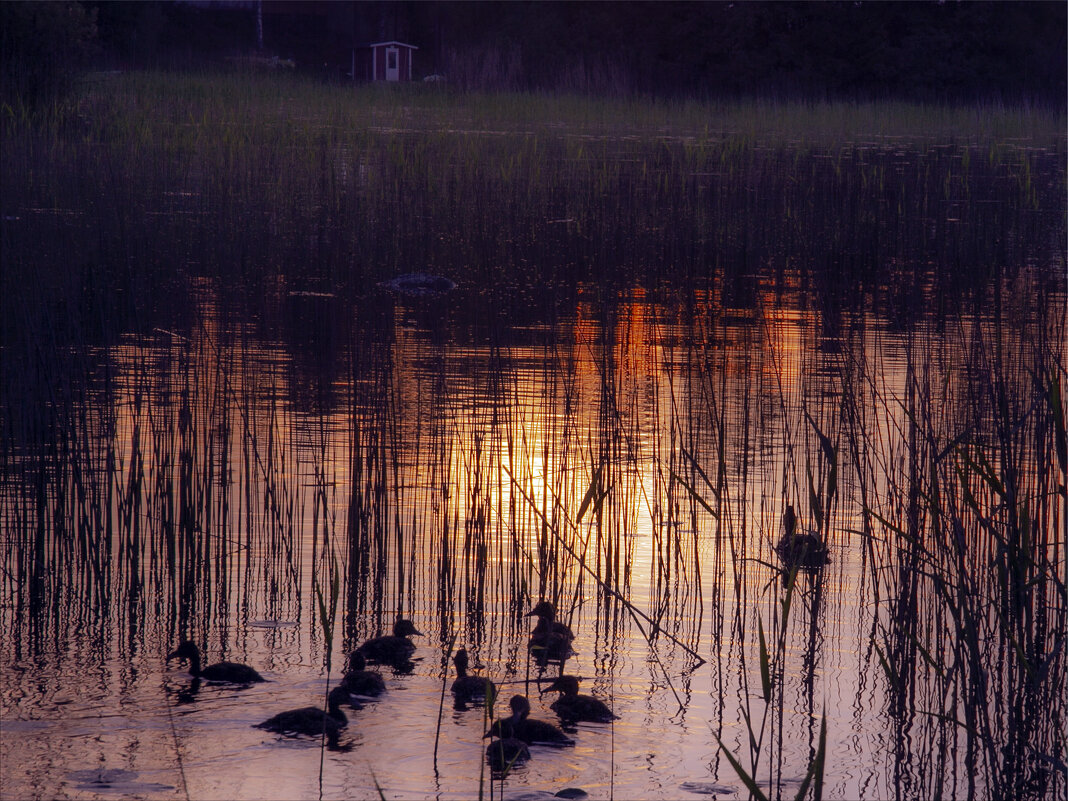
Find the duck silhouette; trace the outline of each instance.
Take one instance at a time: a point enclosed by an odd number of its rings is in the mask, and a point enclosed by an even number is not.
[[[618,718],[605,703],[593,696],[578,694],[579,679],[571,675],[561,675],[541,691],[542,693],[554,691],[560,692],[560,696],[550,706],[564,722],[576,722],[580,721],[606,723]]]
[[[183,659],[189,661],[189,673],[196,679],[201,679],[211,682],[222,682],[240,684],[248,684],[266,681],[256,670],[244,664],[224,661],[201,668],[201,658],[199,650],[195,643],[189,640],[185,640],[180,643],[177,649],[166,657],[168,662],[175,659]]]
[[[521,740],[510,737],[493,739],[486,749],[486,755],[487,761],[493,771],[497,773],[503,773],[509,770],[515,765],[523,763],[531,757],[527,744]]]
[[[414,635],[421,636],[421,632],[417,630],[412,622],[405,618],[398,618],[394,625],[392,634],[369,639],[357,648],[355,652],[362,655],[367,662],[400,666],[405,666],[416,647],[408,637]]]
[[[385,692],[386,688],[383,677],[376,671],[366,670],[366,660],[359,650],[350,655],[349,668],[339,684],[354,696],[376,697]]]
[[[302,735],[316,737],[325,735],[331,745],[336,746],[340,732],[348,723],[347,718],[341,708],[341,703],[351,703],[349,693],[344,687],[336,686],[328,694],[328,711],[323,711],[320,707],[310,706],[281,712],[253,727],[289,736]]]
[[[793,505],[787,505],[782,521],[783,533],[775,549],[783,563],[788,567],[797,567],[813,570],[821,567],[830,560],[826,546],[814,532],[799,528],[796,514]]]
[[[543,666],[550,662],[564,663],[574,652],[572,646],[574,635],[570,627],[556,619],[556,608],[551,602],[541,600],[526,616],[536,616],[538,621],[530,636],[528,648],[538,663]]]
[[[464,647],[457,651],[452,660],[456,669],[457,677],[451,686],[451,690],[459,704],[478,698],[488,698],[491,706],[496,696],[496,685],[489,679],[482,676],[466,674],[469,661],[468,653]]]
[[[556,747],[574,746],[575,741],[567,736],[560,728],[548,722],[529,717],[530,707],[528,699],[522,695],[514,695],[509,702],[511,713],[509,717],[496,720],[483,737],[498,737],[504,739],[512,738],[520,740],[530,745],[542,745]]]

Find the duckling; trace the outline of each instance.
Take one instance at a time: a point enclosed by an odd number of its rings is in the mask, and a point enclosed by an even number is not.
[[[528,648],[541,666],[551,662],[565,662],[574,652],[571,644],[575,636],[569,626],[556,620],[556,611],[554,605],[547,601],[541,601],[525,616],[534,616],[539,619],[529,639]]]
[[[530,753],[526,743],[516,738],[506,737],[492,740],[486,750],[487,761],[493,771],[497,773],[503,773],[509,770],[513,766],[524,762],[530,758]]]
[[[187,640],[180,643],[177,649],[166,657],[168,662],[174,659],[184,659],[189,661],[189,673],[196,679],[202,679],[212,682],[225,682],[239,684],[247,684],[266,681],[257,671],[247,665],[225,661],[210,665],[202,669],[199,648],[191,641]]]
[[[829,559],[826,546],[822,543],[816,534],[810,531],[799,530],[796,515],[792,505],[787,505],[783,518],[783,534],[775,548],[781,560],[789,567],[797,566],[808,569],[815,569],[823,566]]]
[[[516,738],[528,744],[533,744],[560,747],[574,746],[575,741],[565,735],[561,729],[551,723],[529,717],[530,707],[528,699],[522,695],[514,695],[510,700],[509,705],[512,713],[509,717],[496,720],[483,737]]]
[[[366,664],[364,656],[359,650],[350,655],[349,670],[342,679],[340,685],[353,695],[371,697],[376,697],[386,691],[384,679],[378,672],[366,670]]]
[[[361,653],[367,662],[397,665],[402,665],[409,661],[409,657],[415,650],[415,645],[407,638],[412,635],[422,636],[409,619],[398,618],[393,627],[393,634],[370,639],[357,648],[356,653]]]
[[[539,619],[533,633],[545,633],[565,638],[569,641],[574,640],[574,634],[568,625],[556,620],[556,610],[554,605],[547,601],[541,601],[525,616],[533,616]]]
[[[320,707],[312,706],[282,712],[253,727],[289,736],[296,735],[321,736],[325,734],[331,744],[336,745],[341,729],[347,726],[348,720],[339,705],[350,702],[348,690],[340,686],[335,686],[328,695],[328,712],[324,712]]]
[[[453,683],[451,689],[458,703],[478,698],[488,698],[491,706],[496,696],[496,685],[490,680],[482,676],[466,674],[469,660],[466,648],[460,648],[452,659],[456,669],[457,677]]]
[[[594,697],[578,693],[579,678],[569,675],[562,675],[540,692],[558,691],[562,694],[549,706],[566,722],[586,721],[591,722],[606,723],[618,718],[605,703]]]

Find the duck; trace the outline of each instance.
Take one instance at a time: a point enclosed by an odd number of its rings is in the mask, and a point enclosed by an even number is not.
[[[458,676],[451,686],[451,690],[458,703],[478,698],[487,698],[491,706],[496,696],[496,685],[489,679],[482,676],[466,674],[469,661],[468,653],[465,648],[460,648],[452,659]]]
[[[590,722],[607,723],[618,718],[605,703],[594,697],[578,693],[579,678],[571,675],[561,675],[540,692],[559,691],[561,695],[550,706],[564,722],[586,721]]]
[[[814,532],[799,529],[795,511],[793,505],[788,504],[782,518],[783,534],[774,549],[787,567],[799,567],[809,569],[816,569],[823,566],[829,559],[826,546]]]
[[[525,616],[538,618],[538,622],[534,629],[534,633],[548,634],[565,638],[569,641],[574,640],[574,633],[568,625],[556,620],[556,608],[551,602],[542,600],[538,603]]]
[[[324,712],[320,707],[310,706],[281,712],[253,727],[289,736],[296,735],[319,736],[325,735],[332,745],[336,745],[341,729],[347,726],[347,718],[341,708],[341,704],[350,702],[349,691],[340,685],[333,688],[328,695],[328,711]]]
[[[572,646],[574,635],[570,627],[556,619],[556,608],[551,602],[541,600],[526,616],[537,616],[538,621],[530,636],[528,647],[540,665],[544,665],[550,662],[563,662],[574,654]]]
[[[559,747],[575,746],[575,741],[567,736],[560,728],[548,722],[529,717],[530,707],[528,699],[522,695],[514,695],[509,702],[511,713],[509,717],[496,720],[483,737],[516,738],[530,745],[531,744]]]
[[[407,638],[414,635],[423,636],[409,619],[398,618],[394,625],[392,634],[371,639],[365,642],[356,649],[356,653],[362,654],[366,662],[397,665],[402,665],[409,661],[409,657],[415,650],[415,645]]]
[[[366,670],[366,659],[360,651],[356,651],[350,656],[349,669],[339,684],[354,696],[377,697],[386,691],[384,679],[378,672]]]
[[[201,668],[201,659],[199,650],[195,643],[189,640],[185,640],[180,643],[177,649],[166,657],[168,662],[174,659],[186,659],[189,663],[189,673],[196,679],[202,679],[212,682],[224,682],[238,684],[248,684],[266,681],[256,670],[244,664],[224,661]]]
[[[486,755],[487,761],[493,771],[497,773],[505,773],[515,765],[523,763],[530,758],[530,753],[526,743],[514,737],[505,737],[492,740],[486,749]]]

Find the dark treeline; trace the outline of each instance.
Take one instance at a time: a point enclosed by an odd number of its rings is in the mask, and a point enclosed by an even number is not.
[[[293,61],[298,69],[342,80],[348,73],[353,45],[395,39],[416,45],[415,78],[436,74],[463,89],[557,90],[619,95],[637,93],[704,98],[754,96],[941,101],[996,100],[1064,105],[1066,96],[1068,3],[1056,2],[452,2],[93,2],[2,3],[5,85],[27,84],[25,73],[59,67],[86,49],[48,41],[47,36],[90,38],[92,64],[117,67],[195,67],[231,56],[266,55]]]
[[[889,97],[925,100],[988,98],[1039,98],[1063,104],[1066,86],[1065,3],[740,2],[682,3],[493,2],[444,4],[440,9],[413,2],[411,35],[428,42],[445,69],[464,62],[464,55],[496,54],[509,70],[499,76],[506,86],[688,94],[699,97],[730,95],[801,95],[832,98]],[[423,12],[443,31],[438,37],[428,37],[417,26]]]

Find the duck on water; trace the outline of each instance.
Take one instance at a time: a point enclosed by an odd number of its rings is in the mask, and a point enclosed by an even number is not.
[[[583,721],[588,722],[607,723],[618,718],[605,703],[593,696],[578,694],[579,678],[571,675],[560,675],[548,686],[541,690],[542,693],[556,691],[561,695],[550,706],[564,722],[574,722]]]
[[[514,766],[527,761],[530,757],[529,748],[525,742],[513,737],[504,737],[492,740],[486,749],[486,755],[487,761],[493,771],[498,774],[507,772]]]
[[[368,697],[377,697],[386,691],[384,679],[378,672],[367,670],[365,658],[359,650],[350,655],[349,669],[339,684],[353,695]]]
[[[456,699],[458,705],[475,699],[488,698],[491,705],[496,696],[496,686],[491,680],[485,677],[476,675],[468,675],[467,670],[469,663],[468,653],[465,648],[460,648],[452,659],[458,676],[451,686],[451,690]]]
[[[423,636],[409,619],[398,618],[394,625],[392,634],[369,639],[357,648],[355,653],[360,653],[367,662],[374,663],[396,665],[402,665],[407,662],[416,648],[409,638],[411,636]]]
[[[496,720],[483,737],[498,737],[502,739],[514,738],[531,745],[541,745],[557,747],[573,746],[576,742],[567,736],[560,728],[546,721],[530,718],[530,703],[524,695],[514,695],[509,702],[511,713],[509,717]]]
[[[814,532],[801,529],[793,506],[787,505],[783,517],[783,533],[775,549],[780,558],[787,567],[798,567],[813,571],[830,561],[826,546]]]
[[[574,634],[569,626],[556,620],[556,608],[551,602],[541,600],[526,616],[535,616],[538,620],[530,636],[528,648],[538,663],[543,666],[549,662],[565,662],[574,652],[572,646]]]
[[[281,712],[253,727],[289,736],[302,735],[316,737],[325,735],[331,745],[336,746],[339,734],[343,728],[347,726],[348,720],[341,708],[342,703],[352,703],[348,690],[339,685],[333,688],[328,695],[328,710],[324,711],[320,707],[312,706]]]
[[[189,661],[189,672],[196,679],[203,679],[210,682],[223,682],[239,684],[248,684],[266,681],[256,670],[244,664],[224,661],[201,668],[201,659],[199,649],[192,641],[187,640],[180,643],[177,649],[166,657],[168,662],[175,659],[183,659]]]

